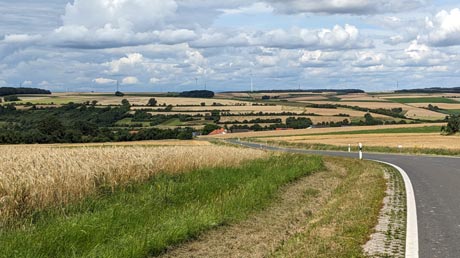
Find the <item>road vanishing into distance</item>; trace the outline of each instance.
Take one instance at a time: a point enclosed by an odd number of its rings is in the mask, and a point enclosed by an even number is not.
[[[390,154],[364,153],[364,159],[376,160],[390,163],[400,167],[406,172],[410,179],[415,193],[417,215],[418,235],[419,257],[423,257],[430,258],[434,257],[447,258],[451,257],[456,258],[460,257],[460,158],[452,157],[445,157]],[[242,142],[235,140],[229,140],[229,142],[243,145],[254,148],[262,148],[267,150],[300,153],[357,158],[359,154],[355,153],[325,151],[315,151],[275,147],[252,143]]]

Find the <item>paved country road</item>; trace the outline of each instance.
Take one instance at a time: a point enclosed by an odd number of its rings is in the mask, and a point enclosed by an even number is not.
[[[391,163],[400,167],[407,173],[412,183],[414,189],[417,209],[418,227],[419,253],[420,257],[425,257],[429,258],[436,257],[449,258],[460,257],[460,158],[404,155],[390,154],[364,153],[364,159],[378,160]],[[352,157],[358,158],[357,153],[338,152],[328,151],[314,151],[295,149],[281,148],[251,143],[241,143],[235,140],[229,140],[230,142],[256,148],[263,148],[268,150],[327,155],[333,156]]]

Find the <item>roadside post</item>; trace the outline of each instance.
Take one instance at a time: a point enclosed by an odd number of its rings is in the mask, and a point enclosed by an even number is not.
[[[363,158],[363,144],[361,143],[359,143],[359,159],[362,160]]]
[[[351,144],[349,144],[348,147],[348,151],[350,154],[351,150]]]

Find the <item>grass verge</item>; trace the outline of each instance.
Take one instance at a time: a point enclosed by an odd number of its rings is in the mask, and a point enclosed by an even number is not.
[[[248,215],[269,205],[275,198],[280,187],[323,168],[323,163],[320,157],[290,154],[284,154],[248,162],[238,167],[201,169],[182,174],[171,175],[165,174],[156,176],[147,183],[134,184],[114,192],[110,189],[102,189],[97,197],[91,197],[80,203],[63,208],[38,212],[29,220],[23,222],[20,228],[0,228],[0,257],[142,257],[161,254],[167,247],[198,236],[203,231],[222,225],[244,220]]]
[[[365,152],[388,153],[407,154],[437,155],[448,156],[460,156],[460,150],[441,149],[435,148],[425,148],[405,147],[401,149],[396,147],[378,146],[365,146],[364,151]],[[249,138],[247,139],[243,139],[252,142],[261,143],[271,145],[285,147],[291,147],[295,148],[311,150],[332,151],[348,151],[348,146],[340,146],[325,144],[298,143],[282,141],[262,141],[255,138]],[[352,152],[358,152],[358,146],[352,146],[351,149]]]
[[[362,246],[367,242],[378,219],[379,213],[382,206],[382,200],[385,195],[386,183],[383,177],[382,166],[372,162],[353,160],[347,160],[335,158],[327,158],[346,167],[346,175],[340,185],[334,190],[332,195],[322,210],[307,221],[301,231],[286,241],[270,256],[275,257],[364,257]]]

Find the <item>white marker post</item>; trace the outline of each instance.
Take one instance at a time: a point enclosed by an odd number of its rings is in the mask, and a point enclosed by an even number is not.
[[[351,144],[349,144],[348,147],[348,151],[350,154],[351,150]]]
[[[359,159],[362,160],[363,158],[363,144],[361,143],[359,143]]]

